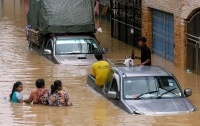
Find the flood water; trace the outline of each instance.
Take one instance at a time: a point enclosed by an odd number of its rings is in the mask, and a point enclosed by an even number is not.
[[[42,126],[46,125],[50,126],[59,125],[82,126],[162,126],[200,126],[200,110],[192,113],[176,115],[160,116],[131,115],[117,107],[103,97],[87,85],[86,82],[87,75],[91,72],[91,66],[78,67],[76,66],[68,66],[56,64],[42,57],[34,51],[27,48],[28,44],[25,36],[26,16],[28,9],[28,0],[0,0],[0,67],[1,65],[0,74],[0,125],[19,125]],[[21,92],[24,98],[28,98],[31,91],[35,89],[35,81],[39,78],[45,78],[46,88],[50,88],[50,86],[54,81],[58,79],[62,81],[65,89],[70,95],[70,99],[74,106],[70,107],[52,107],[40,105],[10,103],[8,99],[10,93],[14,82],[18,81],[22,81],[24,88],[22,92]],[[173,63],[152,54],[152,64],[161,66],[172,72],[176,76],[183,89],[190,87],[193,91],[193,95],[188,98],[197,108],[200,108],[200,83],[200,77],[192,73],[187,74],[185,70],[179,69],[173,66]],[[110,37],[110,27],[109,22],[100,19],[96,19],[96,28],[101,27],[104,33],[96,33],[97,37],[101,42],[100,47],[106,47],[110,50],[106,55],[108,58],[114,61],[121,59],[123,60],[125,56],[129,56],[133,47],[130,46]],[[134,48],[137,55],[140,55],[140,50]],[[135,61],[136,65],[140,61]]]

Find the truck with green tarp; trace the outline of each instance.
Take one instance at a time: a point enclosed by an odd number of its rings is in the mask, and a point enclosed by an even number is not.
[[[27,20],[29,25],[35,30],[40,31],[40,33],[44,34],[51,33],[93,33],[96,31],[94,22],[93,7],[92,0],[30,0],[29,6],[29,10],[27,16]]]
[[[27,14],[27,22],[28,24],[26,28],[26,34],[30,49],[33,48],[37,51],[42,55],[56,63],[70,64],[75,64],[77,59],[77,65],[86,65],[94,63],[96,60],[94,56],[93,56],[95,52],[101,51],[105,52],[108,50],[105,48],[101,50],[99,46],[99,43],[96,38],[94,34],[96,32],[94,19],[93,8],[92,0],[29,0],[29,10]],[[76,48],[76,51],[73,51],[72,48]],[[72,63],[70,59],[74,59]]]

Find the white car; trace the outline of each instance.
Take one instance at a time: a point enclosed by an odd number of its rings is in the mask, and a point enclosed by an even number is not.
[[[101,49],[97,42],[96,41],[92,36],[88,35],[58,35],[56,36],[51,36],[43,41],[43,42],[40,49],[35,48],[39,53],[48,59],[58,64],[75,65],[91,65],[95,62],[97,61],[94,55],[97,52],[102,51],[103,54],[107,52],[109,50],[106,48]],[[104,54],[103,56],[104,60],[108,60],[107,59]],[[33,47],[33,45],[30,46]]]

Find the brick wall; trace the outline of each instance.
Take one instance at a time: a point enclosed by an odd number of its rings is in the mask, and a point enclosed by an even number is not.
[[[180,68],[185,69],[186,69],[186,59],[187,55],[186,48],[186,37],[185,33],[186,29],[184,21],[184,19],[182,19],[182,18],[178,16],[174,16],[174,47],[175,45],[174,50],[174,65]]]
[[[174,65],[182,69],[186,69],[186,58],[187,54],[186,49],[186,37],[185,33],[186,29],[185,24],[185,20],[191,18],[191,14],[192,16],[196,11],[196,10],[200,9],[200,0],[142,0],[142,35],[147,37],[148,43],[147,43],[150,48],[152,49],[152,17],[151,8],[160,10],[174,14]]]
[[[143,6],[142,9],[142,36],[145,36],[147,39],[147,45],[150,49],[152,52],[152,21],[151,23],[152,19],[152,15],[151,17],[152,14],[151,9],[146,6]]]

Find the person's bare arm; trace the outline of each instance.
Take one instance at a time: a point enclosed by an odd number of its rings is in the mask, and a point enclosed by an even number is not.
[[[148,59],[144,62],[139,64],[140,65],[145,65],[147,64],[152,60]]]
[[[73,105],[69,100],[67,103],[68,106],[73,106]]]
[[[19,103],[23,103],[23,100],[22,99],[18,99],[19,101]]]
[[[70,102],[69,97],[69,95],[66,91],[66,95],[68,98],[67,104],[68,106],[72,106],[74,105]]]
[[[138,56],[134,56],[135,59],[140,59],[142,58]]]
[[[28,99],[24,100],[22,100],[26,103],[31,103],[33,100],[33,94],[32,91]]]

